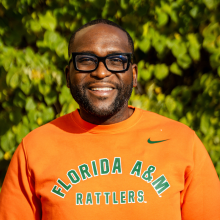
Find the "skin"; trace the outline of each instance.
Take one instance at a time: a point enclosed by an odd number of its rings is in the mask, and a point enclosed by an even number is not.
[[[70,66],[66,66],[66,73],[67,87],[70,88],[70,83],[73,85],[78,85],[89,84],[88,88],[86,88],[86,95],[88,99],[92,102],[95,107],[100,109],[104,109],[111,105],[114,101],[116,97],[118,92],[117,88],[115,88],[115,84],[127,86],[131,84],[133,79],[133,87],[137,86],[137,64],[130,64],[128,71],[121,73],[113,73],[107,70],[102,62],[100,62],[98,68],[94,71],[90,73],[83,73],[75,70],[73,63],[71,61]],[[83,29],[76,34],[72,48],[72,52],[89,52],[97,55],[98,56],[105,56],[109,54],[116,53],[127,53],[132,52],[130,45],[128,44],[128,40],[127,35],[123,31],[116,27],[111,26],[106,24],[96,24]],[[128,107],[128,102],[115,114],[108,117],[98,117],[89,113],[78,103],[80,107],[80,115],[82,119],[93,124],[103,125],[107,125],[119,122],[125,120],[131,116],[134,111]],[[91,87],[97,88],[98,87],[112,87],[114,90],[106,91],[92,91]]]

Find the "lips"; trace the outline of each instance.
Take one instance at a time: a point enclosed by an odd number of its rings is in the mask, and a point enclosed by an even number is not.
[[[109,91],[115,89],[116,87],[113,83],[101,82],[103,83],[99,82],[95,82],[97,83],[92,83],[87,86],[89,90],[96,91]]]
[[[90,84],[88,87],[89,91],[90,91],[90,93],[96,96],[110,96],[115,89],[115,85],[108,83],[93,83],[94,84]]]
[[[103,87],[101,88],[91,88],[92,91],[108,91],[113,90],[113,88],[107,87]]]

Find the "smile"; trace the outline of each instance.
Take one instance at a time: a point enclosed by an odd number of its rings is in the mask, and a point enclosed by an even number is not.
[[[105,87],[101,88],[91,88],[92,91],[108,91],[113,90],[113,88]]]

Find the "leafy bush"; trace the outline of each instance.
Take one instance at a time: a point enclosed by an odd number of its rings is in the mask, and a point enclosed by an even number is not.
[[[194,129],[205,145],[215,165],[218,175],[220,175],[220,60],[220,16],[219,12],[220,4],[217,0],[108,0],[71,0],[67,1],[49,0],[2,0],[0,4],[0,102],[0,185],[1,185],[8,165],[13,152],[26,134],[39,126],[48,122],[57,117],[77,109],[77,104],[71,97],[69,90],[65,85],[64,68],[67,63],[68,57],[67,46],[71,33],[83,24],[97,18],[104,18],[115,21],[125,28],[133,38],[135,43],[135,55],[139,70],[138,87],[133,93],[129,103],[135,106],[161,114],[173,119],[178,120]]]

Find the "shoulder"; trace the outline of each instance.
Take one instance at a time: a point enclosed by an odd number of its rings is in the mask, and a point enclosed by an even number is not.
[[[170,140],[164,143],[166,146],[166,150],[176,154],[177,156],[181,151],[181,154],[193,161],[194,151],[199,149],[204,152],[204,148],[202,144],[197,144],[198,138],[193,130],[186,125],[177,121],[168,118],[152,112],[142,110],[142,116],[136,128],[138,130],[138,134],[142,134],[147,139],[154,141],[155,140]]]
[[[165,130],[171,131],[175,133],[181,133],[183,132],[189,134],[193,134],[194,136],[194,131],[186,125],[177,121],[174,120],[158,114],[156,113],[144,110],[139,109],[137,110],[142,111],[142,115],[140,121],[139,120],[139,125],[141,125],[141,127],[150,127],[151,129],[156,128],[167,129]]]
[[[69,113],[54,120],[48,123],[37,128],[32,131],[22,139],[25,144],[30,144],[30,142],[32,146],[34,143],[38,143],[47,142],[48,140],[52,140],[63,135],[64,135],[72,130],[74,130],[73,128],[77,126],[74,126],[74,122],[72,119],[71,113]]]

